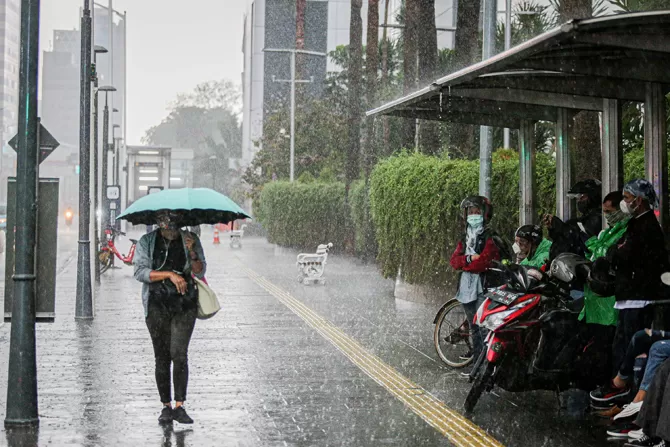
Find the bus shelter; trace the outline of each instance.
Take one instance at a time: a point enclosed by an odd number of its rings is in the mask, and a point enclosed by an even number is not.
[[[571,21],[500,54],[437,80],[425,88],[368,112],[367,116],[386,115],[519,129],[520,179],[520,224],[533,223],[536,217],[535,182],[535,151],[533,145],[534,123],[540,120],[554,122],[556,127],[556,155],[557,215],[564,220],[571,216],[571,207],[566,194],[572,183],[570,152],[570,121],[575,113],[581,110],[597,111],[601,113],[602,173],[603,194],[623,187],[623,161],[621,119],[621,102],[632,101],[643,103],[644,120],[645,171],[647,177],[653,184],[660,199],[659,218],[665,231],[670,230],[668,215],[667,117],[665,96],[670,89],[670,10],[603,17]],[[480,183],[490,171],[491,154],[481,160]]]

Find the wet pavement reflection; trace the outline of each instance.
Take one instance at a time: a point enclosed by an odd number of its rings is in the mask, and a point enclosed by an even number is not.
[[[214,319],[197,322],[189,353],[191,377],[187,407],[196,422],[190,430],[159,426],[156,419],[161,408],[154,382],[153,351],[143,317],[139,286],[128,266],[106,272],[96,296],[96,319],[86,322],[74,322],[76,264],[68,261],[76,250],[75,238],[60,243],[56,323],[38,325],[38,376],[41,426],[37,432],[3,431],[0,443],[12,446],[54,445],[97,446],[122,445],[203,446],[236,445],[409,445],[455,445],[357,366],[321,334],[244,272],[248,268],[284,291],[357,342],[367,351],[459,413],[469,385],[458,374],[440,363],[432,346],[433,317],[440,305],[417,304],[393,299],[393,282],[382,279],[374,267],[343,256],[331,255],[326,272],[327,286],[304,286],[296,282],[295,251],[278,249],[261,239],[247,239],[242,250],[232,250],[227,245],[211,246],[211,236],[205,231],[202,239],[209,262],[208,280],[221,297],[223,309]],[[604,423],[584,414],[587,396],[577,392],[563,393],[560,407],[554,394],[545,392],[510,394],[497,390],[484,396],[471,419],[504,446],[613,446],[605,439]],[[0,360],[8,357],[9,325],[0,326]],[[7,367],[0,369],[0,415],[4,416]]]

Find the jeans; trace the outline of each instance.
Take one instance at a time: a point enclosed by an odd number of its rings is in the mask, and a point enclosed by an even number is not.
[[[614,377],[623,366],[624,361],[626,357],[626,352],[629,344],[637,332],[646,328],[650,327],[652,318],[650,305],[644,308],[630,309],[620,309],[612,349],[612,377]],[[632,374],[632,368],[628,374]]]
[[[484,328],[481,327],[473,323],[474,318],[479,308],[484,300],[482,294],[476,300],[469,303],[461,303],[464,310],[470,326],[470,334],[472,341],[473,358],[476,360],[479,356],[483,348],[484,334]]]
[[[155,376],[161,402],[166,404],[171,402],[171,375],[170,368],[172,363],[175,401],[182,402],[186,400],[186,396],[188,381],[188,348],[195,323],[198,309],[183,310],[180,306],[168,306],[162,301],[150,300],[146,322],[152,341],[155,357]]]
[[[640,385],[640,390],[646,391],[648,390],[655,375],[657,368],[663,364],[670,356],[670,341],[666,340],[662,340],[653,344],[650,350],[645,371],[644,376]]]
[[[650,335],[647,334],[646,330],[640,330],[634,334],[630,342],[623,361],[618,372],[619,377],[625,380],[630,378],[634,371],[634,365],[637,357],[643,354],[649,354],[652,347],[658,341],[670,339],[670,332],[666,333],[658,330],[652,330]]]

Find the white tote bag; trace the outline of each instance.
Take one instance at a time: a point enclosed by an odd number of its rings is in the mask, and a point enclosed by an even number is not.
[[[203,320],[213,317],[221,308],[217,296],[211,288],[201,280],[194,277],[195,282],[198,290],[198,313],[197,318]]]

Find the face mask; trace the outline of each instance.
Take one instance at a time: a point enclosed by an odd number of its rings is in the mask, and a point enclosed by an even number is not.
[[[621,210],[616,211],[605,215],[605,219],[607,223],[610,227],[612,227],[626,218],[626,214]]]
[[[620,203],[620,208],[622,212],[628,215],[631,215],[636,211],[637,207],[634,207],[629,203],[624,200],[623,199]]]
[[[515,254],[518,255],[521,251],[521,249],[519,245],[515,242],[512,247]]]
[[[578,211],[582,214],[585,214],[588,210],[588,202],[586,201],[581,201],[577,203],[577,207]]]
[[[474,215],[468,215],[467,218],[467,223],[472,227],[478,227],[483,225],[484,220],[482,215],[472,214]]]

